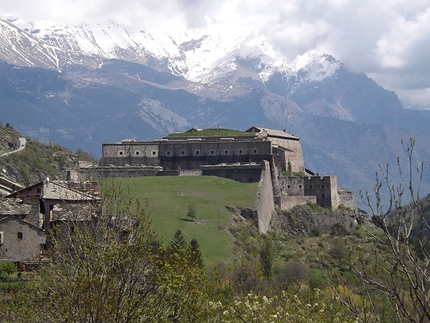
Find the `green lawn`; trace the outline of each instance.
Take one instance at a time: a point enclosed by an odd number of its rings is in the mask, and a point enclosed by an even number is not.
[[[150,214],[154,230],[164,242],[168,243],[177,229],[181,229],[188,242],[193,238],[197,240],[201,248],[207,269],[217,262],[227,258],[231,255],[232,247],[232,240],[230,234],[223,229],[228,224],[230,213],[225,206],[231,206],[243,208],[253,208],[256,196],[258,183],[240,183],[227,179],[215,177],[200,176],[198,177],[155,177],[121,178],[114,179],[126,190],[128,189],[131,196],[139,199],[142,205],[149,203],[146,209]],[[187,215],[188,208],[193,202],[195,204],[196,218],[194,223]]]

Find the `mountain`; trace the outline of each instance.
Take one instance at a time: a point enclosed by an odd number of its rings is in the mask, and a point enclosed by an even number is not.
[[[44,23],[25,23],[16,18],[0,19],[0,122],[11,124],[22,133],[39,140],[59,143],[73,150],[81,148],[99,157],[102,142],[116,142],[127,137],[141,140],[158,138],[174,131],[182,131],[192,127],[222,127],[244,130],[253,125],[285,129],[301,138],[307,167],[322,174],[333,174],[338,176],[339,185],[353,190],[372,189],[378,164],[396,164],[396,158],[402,151],[399,139],[412,137],[418,140],[414,158],[427,162],[430,158],[430,112],[404,109],[395,93],[384,89],[366,75],[353,73],[341,62],[324,53],[309,52],[291,62],[285,59],[259,35],[254,33],[244,34],[233,31],[227,38],[216,34],[189,35],[175,31],[169,34],[163,32],[133,31],[112,22],[74,26],[52,25]],[[430,192],[430,184],[426,178],[422,188]]]

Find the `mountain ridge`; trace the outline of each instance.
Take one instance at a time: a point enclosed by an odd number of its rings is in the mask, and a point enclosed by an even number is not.
[[[428,124],[430,113],[404,109],[395,93],[384,89],[366,75],[353,73],[341,62],[329,55],[310,52],[289,63],[279,58],[277,53],[266,48],[263,40],[256,35],[247,38],[240,35],[232,35],[231,40],[244,39],[244,43],[234,43],[229,47],[229,42],[210,35],[195,37],[181,35],[176,42],[164,34],[161,43],[172,45],[173,56],[154,55],[162,52],[162,44],[149,48],[141,48],[132,55],[143,53],[140,64],[129,57],[129,49],[116,46],[119,56],[109,59],[81,51],[73,41],[58,41],[63,29],[58,29],[53,37],[63,48],[47,44],[42,40],[50,34],[36,28],[24,30],[3,19],[0,24],[0,43],[3,48],[16,47],[10,56],[0,51],[0,98],[1,122],[13,124],[19,131],[38,140],[58,142],[72,150],[80,148],[100,157],[101,143],[116,142],[125,138],[140,140],[155,139],[176,131],[184,131],[195,126],[203,128],[222,127],[243,130],[253,125],[287,130],[302,138],[307,165],[318,173],[338,175],[340,185],[354,190],[372,188],[378,164],[395,163],[397,155],[401,152],[400,139],[415,137],[423,147],[416,154],[423,161],[430,160],[430,130]],[[189,59],[199,58],[193,64],[208,60],[193,71],[186,63],[187,54]],[[158,42],[153,33],[141,32],[147,40]],[[45,62],[56,62],[48,68],[42,59],[46,53],[54,53]],[[13,63],[13,57],[25,58],[26,66]],[[31,49],[27,44],[36,44],[39,50]],[[217,51],[210,51],[217,44],[221,44]],[[424,188],[430,191],[430,183],[426,182]],[[110,48],[115,48],[114,42],[109,44]],[[21,55],[13,56],[17,50]]]

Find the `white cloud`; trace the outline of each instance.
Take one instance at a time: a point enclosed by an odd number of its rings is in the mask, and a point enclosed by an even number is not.
[[[314,49],[320,50],[332,55],[346,64],[351,70],[368,74],[387,89],[394,90],[406,101],[430,102],[430,63],[430,0],[398,0],[394,1],[380,0],[288,0],[222,0],[218,1],[206,0],[166,0],[162,1],[140,0],[115,1],[111,0],[33,0],[30,6],[27,0],[6,1],[2,5],[2,15],[9,14],[31,21],[42,20],[73,24],[82,22],[112,20],[138,30],[145,29],[163,29],[168,27],[197,29],[214,28],[228,35],[254,31],[261,35],[265,35],[272,46],[282,52],[285,57],[292,59]]]

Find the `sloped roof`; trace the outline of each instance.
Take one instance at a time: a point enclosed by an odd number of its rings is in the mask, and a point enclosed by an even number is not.
[[[280,130],[262,127],[252,126],[254,127],[252,127],[245,131],[248,132],[258,132],[262,133],[266,132],[269,137],[275,137],[282,138],[299,140],[300,138],[289,133],[284,130]]]
[[[94,206],[90,203],[81,203],[77,204],[73,203],[61,203],[53,207],[52,214],[52,221],[88,221],[92,219],[96,214]]]
[[[11,216],[25,215],[29,214],[29,213],[31,209],[31,205],[25,204],[24,205],[20,199],[12,199],[0,198],[0,216],[4,216],[13,215]]]
[[[61,181],[51,181],[47,179],[47,180],[41,182],[28,187],[6,196],[8,198],[34,198],[54,200],[69,201],[90,201],[98,199],[91,195],[72,188],[68,187],[66,183]],[[33,191],[38,188],[41,188],[40,193],[36,194]]]

